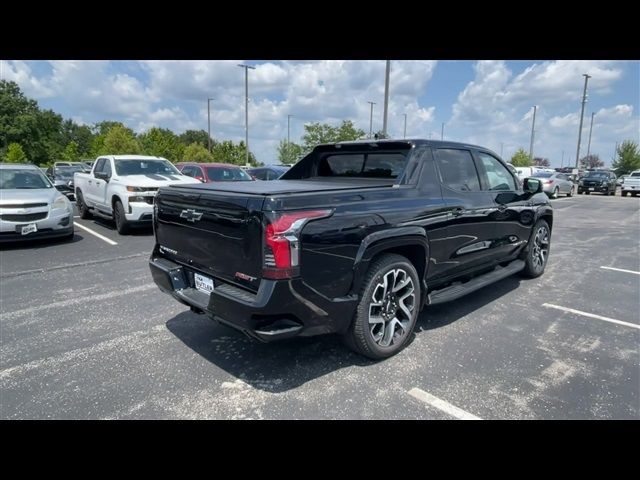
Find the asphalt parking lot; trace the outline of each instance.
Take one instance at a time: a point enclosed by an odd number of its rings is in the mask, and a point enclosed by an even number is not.
[[[41,241],[30,245],[0,246],[1,311],[0,414],[1,419],[55,418],[60,419],[206,418],[227,419],[440,419],[463,418],[498,419],[640,419],[640,198],[589,195],[554,200],[555,215],[550,259],[545,275],[535,280],[511,277],[452,303],[427,308],[422,312],[414,341],[397,356],[375,363],[351,353],[333,336],[291,340],[273,344],[261,344],[198,315],[161,293],[152,282],[146,262],[154,242],[151,230],[142,230],[123,238],[106,222],[76,219],[75,241]]]

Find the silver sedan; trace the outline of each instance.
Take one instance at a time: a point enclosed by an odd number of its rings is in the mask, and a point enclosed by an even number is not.
[[[542,180],[543,186],[543,191],[551,198],[557,198],[559,194],[565,194],[570,197],[575,193],[575,186],[567,174],[557,172],[553,173],[549,172],[538,172],[533,176]]]
[[[45,237],[74,237],[73,207],[70,201],[58,191],[40,169],[33,165],[2,163],[0,167],[0,241],[16,241]]]

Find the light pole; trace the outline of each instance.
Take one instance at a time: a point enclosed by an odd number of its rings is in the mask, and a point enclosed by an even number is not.
[[[366,103],[369,103],[371,105],[370,112],[370,128],[369,137],[371,140],[372,136],[372,126],[373,110],[373,106],[377,103],[369,101]]]
[[[501,151],[500,156],[502,159],[503,155],[503,150],[504,144],[505,143],[501,142]]]
[[[246,167],[249,167],[249,153],[248,130],[248,69],[254,69],[256,68],[248,65],[240,64],[238,66],[245,69],[245,137],[246,159]]]
[[[441,142],[444,138],[444,130],[445,124],[446,123],[442,122],[441,135]]]
[[[595,112],[592,112],[591,119],[589,137],[588,144],[587,157],[589,156],[590,152],[590,148],[592,133],[593,123]]]
[[[383,112],[383,135],[386,139],[387,135],[387,124],[388,112],[389,90],[390,68],[390,60],[386,61],[385,85],[384,109]]]
[[[289,114],[287,116],[287,143],[289,146],[290,142],[290,118],[294,116],[290,114]]]
[[[587,91],[588,79],[592,77],[587,74],[582,74],[585,78],[584,88],[583,93],[581,113],[578,138],[577,149],[575,164],[575,168],[578,170],[581,139],[582,130],[583,124],[583,120],[585,105],[587,101]]]
[[[564,159],[564,155],[565,151],[563,149],[562,151],[561,167],[561,168],[563,167]]]
[[[208,149],[211,154],[212,147],[211,144],[211,132],[210,111],[210,101],[215,99],[211,98],[207,98],[208,119]]]
[[[403,138],[406,138],[407,119],[407,115],[405,112],[404,115],[404,131]]]
[[[533,162],[533,147],[534,143],[535,127],[535,121],[536,117],[537,105],[534,105],[533,117],[531,134],[530,147],[529,154],[531,162],[532,160]]]

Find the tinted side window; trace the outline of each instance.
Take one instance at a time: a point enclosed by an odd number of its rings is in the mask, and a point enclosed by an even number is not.
[[[485,170],[487,181],[487,190],[516,190],[516,185],[512,175],[506,167],[498,160],[492,156],[483,152],[479,152],[478,156]]]
[[[105,160],[102,171],[109,176],[113,175],[112,174],[111,162],[107,159],[105,159]]]
[[[479,177],[471,154],[468,150],[448,149],[436,149],[435,156],[443,184],[453,189],[461,191],[480,191]]]
[[[97,161],[94,171],[94,173],[99,172],[103,172],[104,164],[106,159],[104,158],[99,158]]]

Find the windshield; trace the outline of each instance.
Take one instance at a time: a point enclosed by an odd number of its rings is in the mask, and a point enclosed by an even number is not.
[[[585,178],[608,178],[608,174],[604,172],[588,172],[585,176]]]
[[[126,159],[114,160],[116,172],[120,176],[135,175],[139,175],[160,174],[169,175],[173,174],[177,175],[181,175],[179,171],[167,160]]]
[[[207,174],[208,178],[212,181],[252,181],[251,176],[246,173],[246,172],[239,168],[217,167],[207,167]]]
[[[70,166],[68,167],[60,167],[54,168],[53,175],[57,178],[72,179],[75,172],[81,172],[84,170],[78,166]]]
[[[40,171],[17,169],[0,169],[0,190],[11,189],[39,189],[52,188],[51,184],[47,179]]]
[[[633,172],[635,173],[631,173],[630,176],[631,177],[640,177],[640,172]]]

